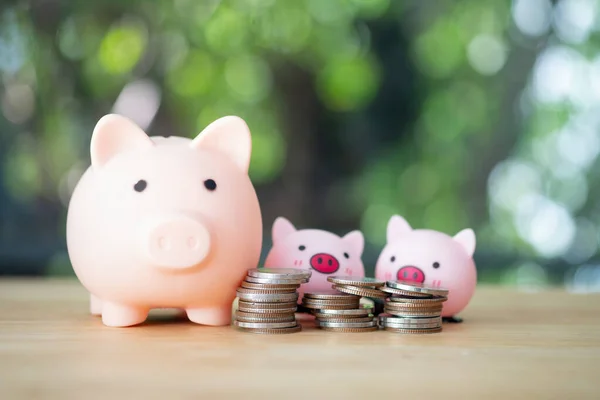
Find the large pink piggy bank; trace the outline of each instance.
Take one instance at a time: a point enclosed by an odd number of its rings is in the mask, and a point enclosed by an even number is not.
[[[76,275],[91,295],[91,313],[102,316],[103,323],[108,326],[121,327],[142,323],[152,308],[175,308],[184,310],[192,322],[208,325],[226,325],[230,323],[232,303],[236,295],[236,289],[250,268],[256,268],[262,243],[262,223],[258,199],[248,174],[251,151],[250,131],[244,121],[237,117],[224,117],[212,123],[193,140],[181,137],[150,137],[130,120],[117,115],[107,115],[100,119],[93,132],[91,143],[91,165],[76,186],[69,205],[67,220],[67,242],[69,255]]]
[[[413,230],[406,220],[399,216],[393,216],[390,220],[387,227],[387,244],[379,256],[375,270],[375,277],[382,280],[397,280],[412,281],[435,287],[443,287],[449,290],[448,300],[443,305],[442,317],[453,317],[466,307],[474,293],[477,277],[475,265],[472,256],[475,249],[476,241],[474,232],[470,229],[462,230],[453,237],[437,231],[421,229]]]
[[[282,217],[278,217],[273,224],[272,231],[273,246],[265,261],[265,267],[272,268],[299,268],[312,270],[312,275],[309,282],[301,286],[298,291],[301,295],[305,292],[314,291],[332,291],[332,284],[327,281],[327,277],[334,274],[339,275],[362,277],[365,275],[364,268],[361,258],[364,247],[364,237],[360,231],[353,231],[342,237],[326,231],[314,229],[297,230],[290,221]]]

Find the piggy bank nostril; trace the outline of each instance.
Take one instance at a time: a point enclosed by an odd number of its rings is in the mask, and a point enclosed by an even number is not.
[[[319,264],[322,264],[322,259],[320,256],[317,260],[318,265]]]
[[[332,266],[333,263],[331,259],[328,260],[328,265],[331,266]]]
[[[161,237],[158,237],[157,242],[158,248],[162,250],[168,250],[169,246],[169,242],[168,239],[163,236],[159,236]]]
[[[195,237],[191,236],[189,238],[188,236],[187,243],[189,248],[194,249],[198,247],[198,241]]]
[[[418,274],[419,273],[415,272],[413,274],[413,279],[417,280],[416,279],[418,278]]]

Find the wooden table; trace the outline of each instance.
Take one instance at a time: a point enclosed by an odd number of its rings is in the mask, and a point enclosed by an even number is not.
[[[345,334],[319,331],[305,315],[302,333],[278,336],[266,336],[239,332],[231,327],[203,327],[159,313],[142,326],[127,328],[106,328],[98,318],[88,315],[87,294],[76,280],[0,280],[0,399],[209,399],[219,398],[266,399],[307,398],[324,399],[381,397],[399,399],[459,398],[478,399],[567,399],[600,398],[600,295],[577,295],[555,290],[538,293],[523,293],[501,288],[481,287],[463,316],[463,324],[446,324],[441,334],[410,336],[383,332]]]

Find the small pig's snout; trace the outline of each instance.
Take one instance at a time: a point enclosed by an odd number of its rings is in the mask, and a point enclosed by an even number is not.
[[[329,274],[337,271],[340,265],[338,260],[332,255],[325,253],[320,253],[311,257],[310,262],[311,267],[318,271],[322,273]]]
[[[398,280],[408,281],[412,282],[423,283],[425,279],[425,276],[422,270],[414,266],[405,266],[398,270],[397,277]]]
[[[149,257],[155,265],[166,268],[179,269],[183,269],[192,267],[198,264],[208,255],[210,248],[210,236],[208,231],[204,225],[192,218],[185,216],[177,216],[159,220],[149,227],[149,231],[146,235],[146,241],[145,245],[147,253]]]

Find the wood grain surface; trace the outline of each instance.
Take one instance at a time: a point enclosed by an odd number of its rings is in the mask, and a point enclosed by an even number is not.
[[[380,397],[399,399],[467,398],[472,399],[600,399],[600,295],[569,294],[560,289],[528,294],[503,288],[479,287],[469,307],[461,314],[465,321],[460,324],[446,324],[440,334],[412,336],[384,332],[344,334],[317,330],[308,316],[298,314],[304,328],[301,333],[278,336],[266,336],[240,332],[232,327],[206,327],[193,324],[168,312],[152,312],[149,321],[137,327],[109,328],[102,325],[100,318],[89,315],[87,293],[76,280],[0,280],[0,399],[213,399],[217,398],[260,399],[310,398],[315,399],[373,399]]]

